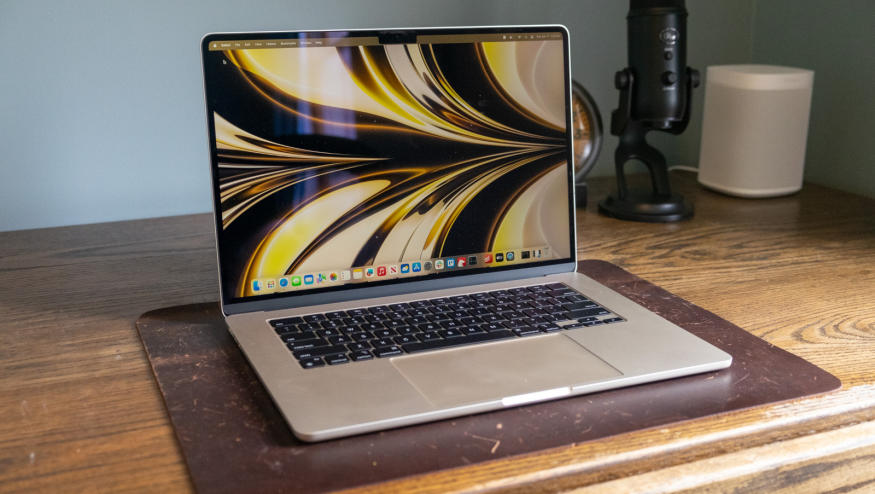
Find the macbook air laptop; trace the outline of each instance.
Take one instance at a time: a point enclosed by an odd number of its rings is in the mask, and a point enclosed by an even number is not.
[[[575,229],[568,31],[562,26],[499,27],[208,34],[202,46],[222,309],[229,329],[298,438],[317,441],[715,370],[729,366],[731,356],[576,271],[577,241]]]

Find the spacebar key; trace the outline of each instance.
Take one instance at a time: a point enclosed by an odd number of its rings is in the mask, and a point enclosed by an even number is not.
[[[515,337],[514,333],[504,330],[487,333],[471,335],[446,339],[404,344],[402,347],[406,352],[411,353],[458,346],[481,342]]]

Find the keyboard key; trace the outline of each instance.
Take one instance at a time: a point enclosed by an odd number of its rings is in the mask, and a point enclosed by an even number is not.
[[[308,331],[307,332],[291,333],[281,335],[281,338],[288,343],[288,342],[292,342],[310,339],[315,339],[316,335],[314,332]]]
[[[415,334],[421,332],[416,328],[408,326],[402,326],[394,328],[397,333],[402,336]]]
[[[428,323],[421,323],[414,326],[421,332],[429,332],[436,331],[443,328],[439,324],[430,322]]]
[[[274,328],[276,333],[281,336],[285,334],[294,333],[298,333],[298,331],[296,327],[295,327],[278,326]]]
[[[560,331],[562,328],[552,323],[536,323],[534,327],[536,327],[539,331],[547,333],[552,332]]]
[[[350,355],[351,359],[354,361],[370,360],[374,358],[371,352],[366,350],[359,350],[357,351],[353,351]]]
[[[319,357],[339,353],[345,353],[346,349],[342,344],[337,346],[325,346],[299,350],[293,352],[293,355],[299,360],[312,357]]]
[[[504,320],[504,318],[498,315],[493,313],[494,314],[488,314],[480,316],[479,316],[481,321],[485,323],[487,323],[500,322]]]
[[[432,321],[430,321],[424,317],[420,316],[417,316],[413,317],[408,317],[404,319],[405,324],[408,325],[416,325],[423,324],[431,322]]]
[[[326,341],[320,338],[312,338],[308,339],[290,342],[287,345],[290,349],[294,351],[325,346],[330,345]]]
[[[423,351],[431,350],[488,341],[510,338],[515,336],[509,331],[505,330],[490,333],[486,333],[460,337],[456,338],[426,341],[418,343],[414,343],[403,345],[403,349],[409,353],[415,353]]]
[[[369,323],[381,325],[386,321],[395,316],[393,313],[378,313],[376,314],[369,314],[365,316],[362,316],[365,321],[365,323]]]
[[[511,329],[525,326],[528,324],[524,320],[516,318],[518,319],[513,319],[505,321],[501,323],[505,328]]]
[[[462,332],[467,335],[482,333],[483,333],[487,332],[485,330],[481,329],[479,325],[470,325],[462,328]]]
[[[480,325],[480,328],[485,331],[490,332],[505,330],[506,329],[499,321],[494,323],[485,323]]]
[[[394,331],[389,329],[379,329],[381,330],[373,331],[372,334],[377,338],[389,338],[397,335],[395,334],[398,334]]]
[[[598,307],[598,305],[593,302],[589,301],[581,302],[567,304],[563,304],[562,308],[567,311],[573,311],[577,310],[593,308],[594,307]]]
[[[280,326],[291,326],[305,322],[302,317],[290,317],[288,318],[276,319],[269,321],[271,325],[275,327]]]
[[[584,309],[565,312],[565,319],[578,319],[583,317],[604,315],[611,314],[606,310],[597,306],[597,308]]]
[[[460,337],[464,336],[460,329],[446,329],[437,332],[444,338],[453,338]]]
[[[393,339],[393,340],[396,344],[401,345],[418,341],[414,336],[408,336],[398,336],[394,338]]]
[[[347,349],[352,352],[363,351],[363,350],[367,351],[371,349],[370,345],[368,345],[364,343],[351,343],[346,345]]]
[[[512,332],[518,336],[528,336],[536,334],[541,334],[541,331],[537,327],[528,326],[524,327],[519,327],[512,330]]]
[[[602,322],[606,324],[625,321],[624,320],[624,319],[620,317],[612,317],[614,318],[603,319]]]
[[[382,358],[402,354],[402,348],[396,345],[392,345],[390,346],[384,346],[374,349],[373,353],[378,357]]]
[[[302,367],[306,369],[314,368],[324,366],[325,364],[322,358],[316,357],[311,358],[305,358],[300,360],[299,362]]]
[[[565,326],[564,326],[560,329],[567,330],[571,330],[589,326],[593,325],[593,322],[580,322]]]
[[[336,336],[332,336],[328,338],[329,343],[333,345],[337,345],[351,343],[353,342],[353,339],[346,335],[340,335]]]
[[[371,341],[371,345],[375,348],[382,347],[392,346],[395,344],[391,339],[387,338],[378,338],[380,339],[375,339]]]
[[[348,357],[345,353],[337,353],[339,354],[334,354],[323,357],[326,362],[330,365],[336,365],[346,363],[350,361]]]
[[[443,338],[435,331],[429,331],[431,332],[426,332],[419,336],[419,339],[423,341],[431,341],[440,340]]]
[[[341,334],[341,330],[334,328],[327,328],[329,329],[324,329],[318,332],[319,335],[325,338],[337,336]]]
[[[543,293],[542,295],[546,297],[550,297],[564,303],[564,296],[573,294],[578,293],[569,289],[567,290],[555,290]]]
[[[327,319],[325,320],[320,322],[321,327],[326,328],[336,328],[340,326],[341,325],[337,319]]]
[[[312,314],[304,316],[303,315],[303,320],[306,322],[310,323],[314,323],[323,321],[327,319],[325,315],[323,314]]]
[[[297,324],[296,327],[299,331],[314,331],[323,328],[317,323],[308,323],[304,322],[304,323]]]

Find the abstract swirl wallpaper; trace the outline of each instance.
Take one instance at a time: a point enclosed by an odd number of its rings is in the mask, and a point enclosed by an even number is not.
[[[261,294],[257,280],[387,265],[430,261],[448,257],[530,249],[543,261],[570,258],[569,164],[563,43],[559,40],[338,46],[209,51],[206,55],[207,97],[214,128],[216,174],[221,216],[219,237],[225,295],[237,298]],[[479,263],[478,268],[502,267],[502,263]],[[417,269],[419,275],[437,274]]]

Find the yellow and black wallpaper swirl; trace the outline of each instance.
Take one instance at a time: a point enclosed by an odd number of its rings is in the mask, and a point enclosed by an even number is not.
[[[345,46],[214,51],[207,54],[207,97],[213,120],[221,218],[219,237],[225,293],[237,297],[253,296],[251,281],[255,279],[536,246],[547,246],[551,258],[570,258],[569,178],[563,47],[562,40]]]

